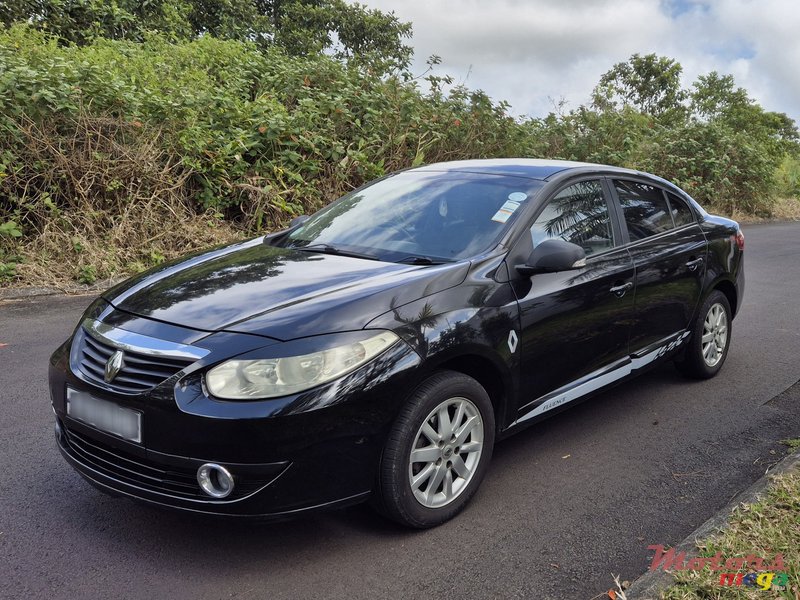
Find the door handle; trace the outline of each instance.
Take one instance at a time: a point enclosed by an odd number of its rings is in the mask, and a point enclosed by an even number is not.
[[[609,291],[614,294],[618,297],[623,297],[627,291],[633,288],[633,282],[626,282],[626,283],[619,285],[611,287]]]
[[[703,263],[704,259],[702,257],[687,261],[686,265],[690,271],[694,271]]]

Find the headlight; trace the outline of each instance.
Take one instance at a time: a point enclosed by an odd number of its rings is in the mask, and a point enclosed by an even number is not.
[[[210,370],[206,375],[206,385],[212,395],[225,399],[262,399],[290,395],[333,380],[364,364],[388,348],[398,340],[398,336],[388,331],[383,331],[365,340],[313,353],[291,357],[251,360],[230,360]]]

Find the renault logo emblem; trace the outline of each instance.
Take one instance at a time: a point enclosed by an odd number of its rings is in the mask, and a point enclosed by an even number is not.
[[[105,365],[105,371],[104,378],[106,383],[110,383],[124,366],[124,352],[118,349],[108,360]]]

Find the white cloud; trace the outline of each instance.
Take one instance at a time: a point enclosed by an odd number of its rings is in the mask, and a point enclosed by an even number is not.
[[[359,0],[368,6],[394,12],[400,19],[412,21],[414,28],[415,72],[424,72],[426,58],[435,53],[444,59],[437,71],[453,75],[457,82],[465,80],[469,87],[482,89],[496,100],[509,100],[515,113],[541,117],[552,109],[551,99],[565,98],[573,108],[585,102],[602,74],[617,62],[626,60],[633,53],[647,54],[652,52],[679,60],[684,68],[684,84],[689,85],[699,75],[713,70],[734,75],[738,85],[747,89],[766,109],[783,112],[800,121],[800,7],[795,0],[573,0],[405,0],[400,4],[387,0]]]

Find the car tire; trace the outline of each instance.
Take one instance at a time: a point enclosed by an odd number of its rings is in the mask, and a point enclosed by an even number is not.
[[[679,371],[686,376],[695,379],[708,379],[714,377],[721,369],[726,359],[730,345],[731,335],[732,312],[727,297],[718,290],[713,290],[702,305],[692,329],[690,338],[686,349],[680,358],[676,359],[675,364]]]
[[[415,389],[393,424],[380,460],[377,487],[372,502],[380,513],[405,526],[422,529],[436,526],[452,518],[463,509],[475,493],[485,474],[491,459],[495,436],[494,410],[487,392],[476,380],[459,372],[441,371],[426,379]]]

